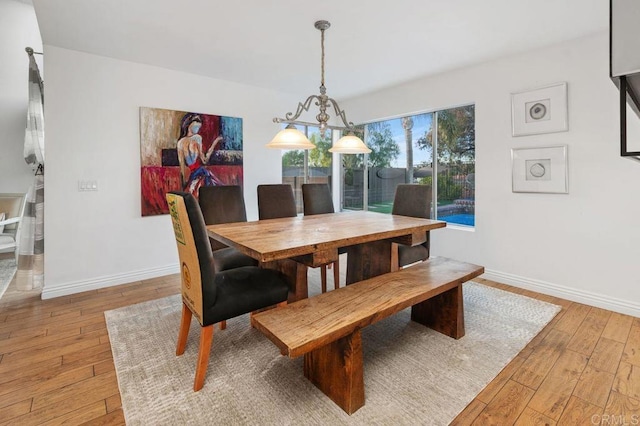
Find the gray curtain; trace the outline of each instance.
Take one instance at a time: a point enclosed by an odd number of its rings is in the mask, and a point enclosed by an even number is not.
[[[40,165],[44,165],[44,115],[43,111],[44,97],[44,88],[39,69],[32,53],[29,57],[29,65],[28,88],[29,97],[27,119],[27,123],[25,135],[24,154],[25,161],[36,171]]]
[[[18,270],[16,276],[16,285],[18,290],[26,290],[41,289],[44,284],[44,136],[44,115],[43,111],[44,95],[43,83],[38,66],[32,53],[29,57],[29,97],[24,149],[25,160],[33,169],[35,173],[34,181],[28,192],[24,215],[20,224],[18,248]]]

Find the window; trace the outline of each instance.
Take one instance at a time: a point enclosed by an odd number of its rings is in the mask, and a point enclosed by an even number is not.
[[[391,212],[396,186],[400,183],[417,183],[434,187],[432,217],[462,226],[475,226],[475,111],[474,104],[430,113],[419,114],[371,123],[362,126],[365,142],[372,152],[366,156],[366,165],[364,155],[342,155],[343,209],[361,209],[386,213]]]
[[[332,180],[332,154],[328,151],[332,144],[331,139],[333,131],[327,130],[323,138],[318,127],[306,126],[298,126],[295,127],[307,136],[310,141],[316,145],[316,148],[312,150],[284,150],[282,156],[282,182],[291,184],[293,188],[299,214],[303,212],[302,195],[301,187],[303,183],[327,183],[331,188]]]

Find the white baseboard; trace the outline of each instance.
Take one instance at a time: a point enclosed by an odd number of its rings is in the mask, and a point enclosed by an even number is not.
[[[489,269],[480,277],[486,279],[545,294],[633,316],[640,317],[640,304],[621,299],[613,298],[603,294],[580,290],[564,286]],[[52,288],[45,286],[42,292],[42,299],[48,299],[117,285],[179,273],[179,264],[100,277],[83,281],[78,281],[56,286]]]
[[[539,280],[532,279],[498,271],[486,269],[484,274],[480,277],[490,280],[537,292],[565,299],[572,301],[613,311],[637,317],[640,317],[640,304],[621,299],[613,298],[604,294],[595,293],[568,287]]]
[[[92,290],[154,278],[167,275],[179,273],[180,272],[178,264],[167,266],[112,275],[95,278],[88,280],[71,282],[53,287],[49,287],[45,284],[41,297],[43,300],[82,292]]]

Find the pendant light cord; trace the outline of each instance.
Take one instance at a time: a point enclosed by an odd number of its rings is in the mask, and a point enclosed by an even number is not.
[[[320,45],[321,49],[319,50],[323,53],[321,53],[321,59],[322,75],[322,79],[320,83],[323,87],[324,85],[324,31],[323,29],[320,38]]]
[[[321,29],[321,82],[320,91],[323,96],[326,92],[325,83],[325,56],[324,45],[325,29]]]

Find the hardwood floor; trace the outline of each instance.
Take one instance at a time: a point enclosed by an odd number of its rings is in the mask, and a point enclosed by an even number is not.
[[[124,424],[118,387],[103,311],[179,293],[179,275],[154,279],[42,301],[37,293],[19,293],[12,290],[13,283],[0,301],[0,424]],[[485,284],[560,305],[564,308],[466,408],[454,421],[455,425],[484,424],[550,425],[637,424],[640,420],[640,319],[480,279],[475,280]]]
[[[637,424],[640,420],[640,319],[481,279],[475,279],[483,284],[546,301],[562,306],[562,310],[472,402],[452,423],[456,425],[514,424],[521,425],[565,425],[569,424],[582,425]]]
[[[11,424],[27,425],[72,424],[100,424],[115,425],[124,424],[124,420],[115,370],[103,311],[179,293],[179,276],[175,275],[42,301],[38,292],[23,293],[12,291],[13,282],[0,301],[0,425]]]

